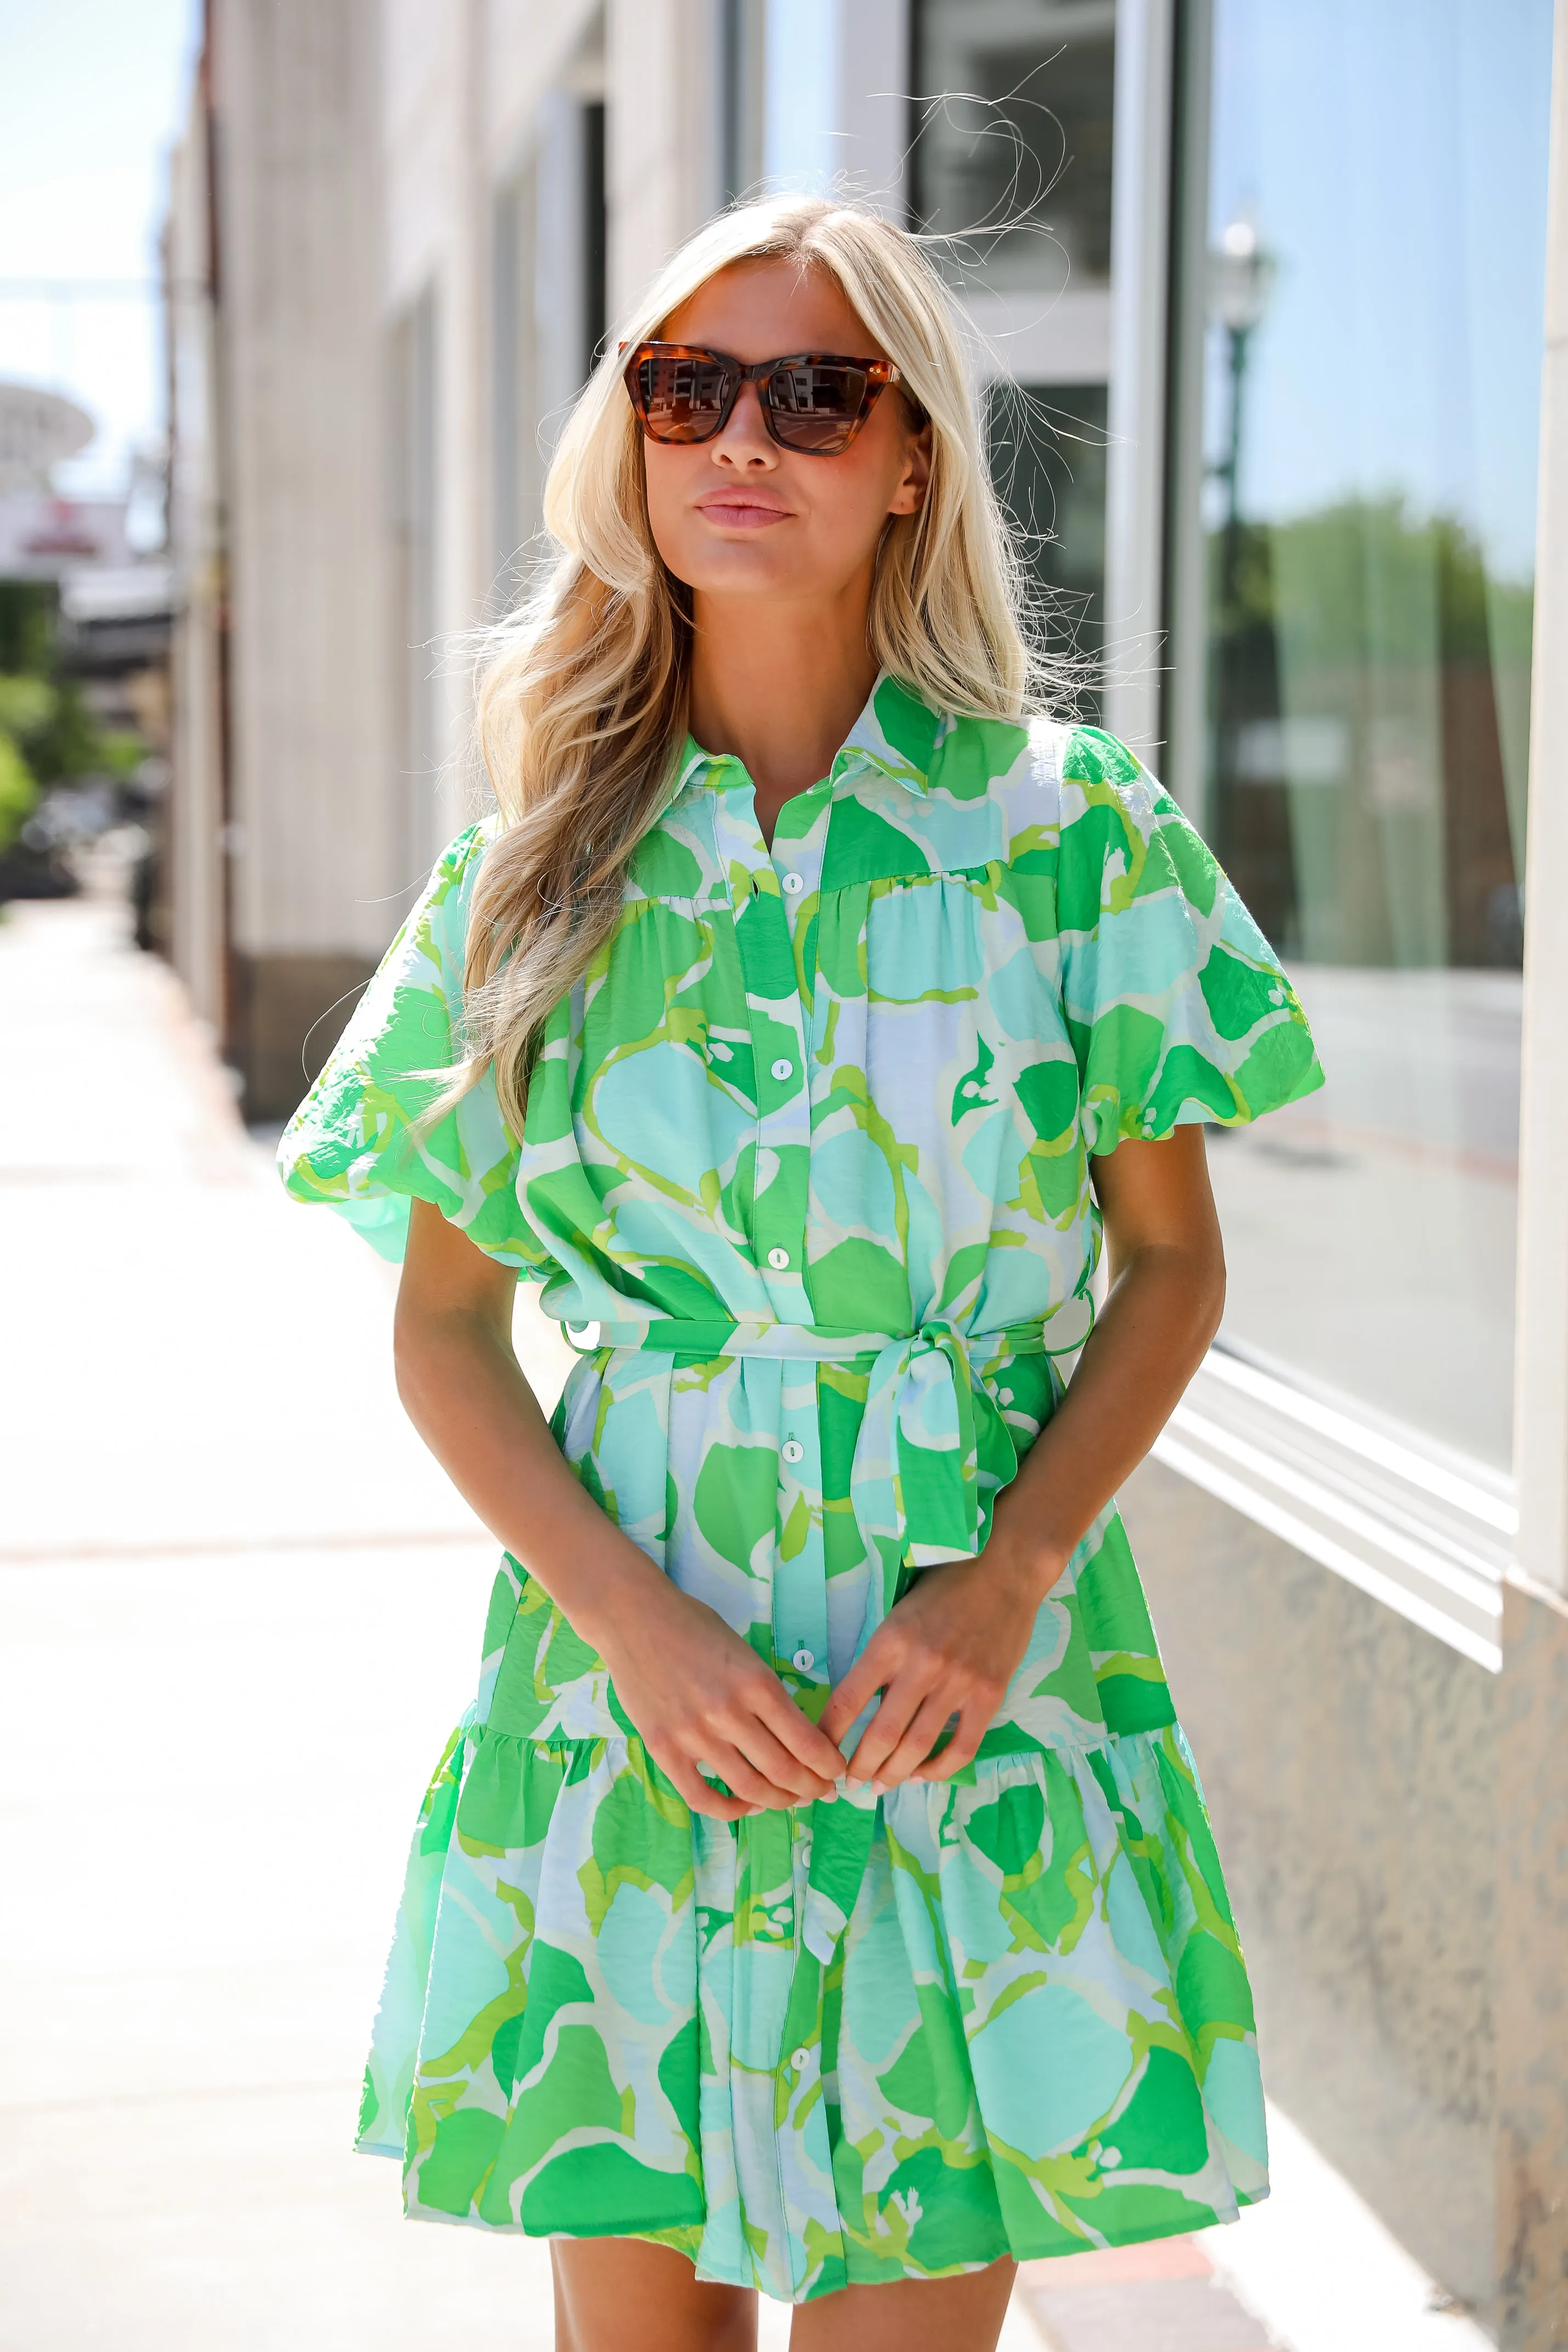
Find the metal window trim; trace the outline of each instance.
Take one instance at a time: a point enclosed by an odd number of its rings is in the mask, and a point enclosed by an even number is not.
[[[1424,1444],[1414,1432],[1408,1442],[1218,1347],[1213,1349],[1151,1452],[1153,1458],[1487,1670],[1500,1671],[1502,1591],[1511,1570],[1518,1516],[1508,1482],[1482,1465]]]
[[[1106,727],[1151,760],[1160,733],[1164,647],[1163,591],[1167,326],[1171,266],[1171,163],[1176,58],[1175,0],[1118,0],[1115,41],[1109,394],[1108,404],[1104,617],[1106,657],[1103,703]]]

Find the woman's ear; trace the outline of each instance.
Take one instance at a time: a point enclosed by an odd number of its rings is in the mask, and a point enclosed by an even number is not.
[[[911,514],[919,511],[924,503],[929,483],[933,454],[933,427],[928,418],[907,440],[904,469],[888,509],[890,515]]]

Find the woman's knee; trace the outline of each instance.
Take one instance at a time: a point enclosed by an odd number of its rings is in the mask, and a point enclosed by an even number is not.
[[[692,2262],[670,2248],[630,2239],[552,2241],[551,2252],[555,2278],[557,2352],[756,2352],[757,2297],[751,2290],[697,2280]]]

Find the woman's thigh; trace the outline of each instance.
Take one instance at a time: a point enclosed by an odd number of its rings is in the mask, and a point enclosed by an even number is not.
[[[942,2280],[906,2280],[874,2285],[852,2285],[796,2309],[790,2337],[791,2352],[993,2352],[1001,2330],[1016,2273],[1016,2263],[1006,2259],[980,2271]]]
[[[757,2297],[753,2290],[697,2281],[691,2261],[671,2249],[635,2239],[552,2240],[551,2252],[555,2287],[556,2352],[756,2352]]]

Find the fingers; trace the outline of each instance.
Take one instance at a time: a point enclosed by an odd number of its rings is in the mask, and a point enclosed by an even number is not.
[[[731,1822],[760,1810],[787,1810],[834,1792],[831,1785],[799,1764],[755,1722],[744,1725],[740,1739],[728,1738],[711,1729],[696,1735],[683,1733],[679,1746],[663,1740],[649,1749],[691,1811]],[[707,1773],[727,1784],[724,1790],[713,1788]],[[700,1757],[689,1751],[700,1743]]]
[[[803,1768],[810,1779],[832,1786],[843,1771],[843,1759],[834,1736],[802,1712],[774,1676],[769,1675],[756,1701],[755,1715],[762,1734],[772,1737],[792,1759],[792,1773]],[[743,1741],[754,1761],[772,1769],[750,1738]],[[810,1792],[813,1796],[822,1792],[813,1785]]]
[[[956,1705],[949,1690],[923,1691],[915,1685],[904,1695],[895,1683],[873,1717],[849,1769],[880,1788],[894,1788],[927,1759]],[[889,1699],[896,1703],[889,1716]]]
[[[851,1780],[882,1780],[886,1760],[905,1736],[927,1696],[914,1674],[901,1674],[889,1684],[846,1769]]]
[[[775,1736],[766,1723],[758,1720],[740,1728],[735,1739],[747,1763],[775,1787],[788,1792],[784,1802],[807,1802],[833,1794],[837,1777],[843,1768],[841,1757],[831,1742],[823,1742],[833,1760],[828,1771],[810,1769]]]
[[[912,1770],[907,1777],[911,1781],[932,1782],[949,1779],[973,1760],[994,1710],[988,1705],[972,1702],[960,1711],[958,1724],[951,1740],[943,1749]]]
[[[754,1808],[746,1801],[710,1787],[693,1765],[682,1757],[656,1756],[654,1759],[692,1812],[731,1822],[746,1817]]]
[[[890,1653],[892,1646],[879,1629],[834,1689],[821,1719],[820,1728],[834,1741],[841,1738],[885,1684],[891,1681],[900,1660]]]
[[[709,1770],[722,1778],[737,1797],[743,1798],[747,1809],[786,1809],[803,1801],[788,1787],[779,1785],[756,1768],[738,1746],[710,1738],[706,1742],[704,1760]]]
[[[889,1787],[902,1784],[930,1759],[936,1742],[955,1711],[951,1699],[945,1693],[928,1696],[918,1708],[904,1734],[883,1763],[875,1777],[878,1784]]]

